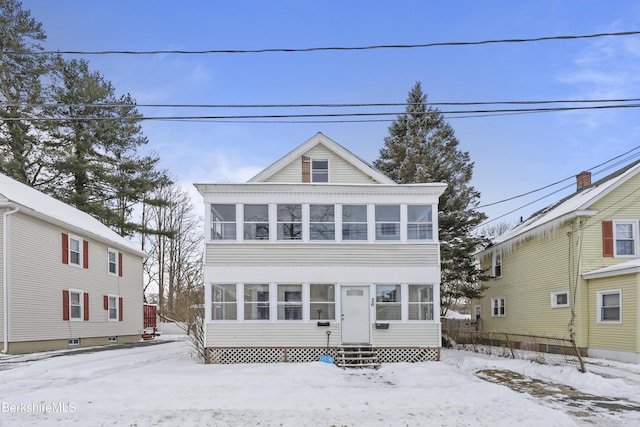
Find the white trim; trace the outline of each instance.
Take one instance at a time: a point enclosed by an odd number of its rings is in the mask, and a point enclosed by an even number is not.
[[[69,321],[84,321],[84,314],[85,310],[84,303],[84,291],[77,289],[68,289],[69,294],[68,299],[69,297]],[[74,318],[72,315],[72,304],[71,302],[72,294],[79,294],[79,298],[80,314],[78,318]]]
[[[108,297],[107,312],[107,320],[111,322],[118,322],[119,320],[119,295],[112,294],[108,294],[107,297]],[[111,305],[110,307],[111,298],[115,298],[115,317],[113,320],[110,315],[111,311]]]
[[[67,246],[68,254],[67,252],[68,258],[68,265],[81,268],[83,267],[83,260],[84,252],[83,254],[84,248],[83,239],[77,236],[72,234],[68,234],[67,237],[68,241]],[[71,243],[72,239],[78,241],[79,250],[78,253],[78,264],[72,262],[72,250]]]
[[[377,182],[384,184],[395,184],[393,180],[371,166],[345,148],[340,145],[319,132],[317,134],[275,162],[253,177],[247,182],[260,182],[265,181],[317,145],[321,144],[328,149]]]
[[[19,211],[19,207],[12,207],[14,208],[3,213],[3,241],[2,248],[3,256],[2,263],[3,267],[2,272],[3,298],[3,348],[2,353],[6,353],[8,349],[9,313],[8,294],[8,248],[9,234],[10,234],[8,225],[9,223],[9,216]]]
[[[114,276],[118,276],[119,271],[118,270],[119,266],[118,257],[118,251],[112,248],[108,248],[107,251],[107,271],[109,275]],[[115,268],[115,272],[111,272],[110,269],[111,264],[110,255],[112,253],[113,253],[115,257],[115,262],[114,260]]]
[[[491,297],[491,302],[490,311],[491,317],[496,317],[501,318],[506,317],[506,300],[504,296],[498,296],[494,297]],[[494,311],[494,301],[497,301],[495,300],[499,300],[498,311],[500,311],[500,306],[504,312],[504,314],[499,314],[501,313],[495,314]]]
[[[616,219],[612,221],[614,250],[614,258],[638,258],[639,242],[638,220],[628,219]],[[617,234],[616,225],[625,225],[627,224],[632,226],[632,232],[633,254],[618,254],[618,240],[625,240],[623,239],[618,239]]]
[[[609,290],[596,291],[596,307],[597,311],[596,315],[597,323],[600,324],[622,324],[622,289],[611,289]],[[619,304],[618,308],[619,312],[619,320],[602,320],[602,296],[609,294],[618,294],[619,298]]]
[[[330,177],[331,177],[330,172],[330,161],[329,159],[321,158],[316,158],[318,159],[311,158],[310,161],[310,182],[313,183],[329,183],[331,182]],[[313,165],[315,161],[326,161],[327,163],[327,180],[325,181],[314,181],[313,178],[313,174],[314,170]]]
[[[554,308],[563,308],[570,307],[569,292],[568,288],[563,290],[550,292],[550,297],[551,307]],[[557,296],[562,294],[566,294],[567,299],[567,303],[565,304],[558,304],[557,301]]]

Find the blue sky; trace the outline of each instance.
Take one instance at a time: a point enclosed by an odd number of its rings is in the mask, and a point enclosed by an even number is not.
[[[118,93],[129,93],[141,104],[242,104],[383,103],[404,102],[413,84],[419,80],[430,102],[499,101],[640,98],[640,35],[589,39],[466,46],[351,51],[186,55],[93,55],[83,57],[116,87]],[[51,50],[99,51],[104,50],[188,50],[290,48],[405,44],[578,35],[640,30],[640,3],[631,0],[539,1],[291,1],[207,1],[111,0],[103,3],[80,0],[23,0],[23,6],[41,23],[48,37],[44,47]],[[640,145],[640,109],[629,108],[463,118],[446,116],[460,141],[460,149],[468,152],[475,163],[473,184],[482,194],[481,205],[524,193],[579,173]],[[163,166],[189,188],[197,205],[197,194],[189,184],[195,182],[243,182],[319,131],[369,162],[377,158],[390,122],[358,123],[247,123],[146,121],[142,126],[150,147],[160,155]],[[497,221],[515,221],[560,198],[574,187],[522,208],[526,204],[558,189],[561,185],[516,200],[482,209],[492,220],[512,210],[516,211]],[[139,108],[145,116],[265,114],[328,112],[324,110]],[[383,110],[402,112],[401,108]]]

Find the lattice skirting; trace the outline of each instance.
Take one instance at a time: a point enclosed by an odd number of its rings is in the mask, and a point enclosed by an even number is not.
[[[266,363],[278,363],[289,362],[293,363],[316,362],[321,355],[336,356],[337,348],[314,347],[207,347],[208,362],[216,364]],[[374,347],[373,350],[377,351],[380,363],[440,361],[440,348],[408,347]]]

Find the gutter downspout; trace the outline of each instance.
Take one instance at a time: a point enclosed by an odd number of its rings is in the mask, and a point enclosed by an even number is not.
[[[7,280],[8,276],[7,268],[8,264],[8,255],[7,244],[9,231],[7,225],[9,215],[13,214],[19,211],[19,207],[15,207],[14,209],[3,213],[3,240],[2,244],[3,258],[2,262],[3,264],[3,305],[3,336],[4,340],[2,353],[6,354],[8,350],[8,324],[9,320],[8,311],[8,284]]]

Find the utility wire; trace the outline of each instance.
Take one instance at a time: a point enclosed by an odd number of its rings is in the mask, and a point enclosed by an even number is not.
[[[386,49],[406,49],[453,46],[467,46],[509,43],[524,43],[557,40],[567,40],[588,39],[604,37],[639,35],[640,31],[623,31],[625,32],[601,33],[582,35],[564,35],[529,38],[505,39],[497,39],[478,41],[435,42],[420,44],[402,44],[355,46],[312,47],[304,48],[273,48],[251,49],[220,49],[198,50],[156,50],[144,51],[122,50],[84,51],[64,50],[50,51],[27,51],[5,50],[0,53],[5,54],[30,56],[59,54],[64,55],[108,55],[112,54],[135,55],[178,54],[198,55],[203,54],[241,54],[264,53],[294,53],[324,51],[356,51]]]
[[[73,121],[132,120],[140,121],[161,120],[221,120],[268,119],[301,118],[325,118],[348,117],[372,117],[395,116],[407,114],[406,110],[397,112],[346,113],[289,114],[257,115],[212,115],[178,116],[151,116],[129,117],[111,116],[95,117],[9,117],[1,119],[4,121],[43,121],[52,120],[56,121],[61,120]],[[531,108],[509,109],[486,109],[441,111],[440,113],[447,115],[464,114],[485,114],[508,113],[553,112],[567,111],[588,110],[616,109],[623,108],[639,108],[640,104],[621,104],[619,105],[606,105],[575,107]],[[410,112],[409,114],[425,115],[433,113],[430,111],[423,112]]]
[[[126,107],[172,108],[310,108],[308,107],[327,108],[360,107],[382,107],[405,106],[423,105],[430,106],[461,106],[484,105],[541,105],[546,104],[579,103],[608,103],[639,102],[640,98],[628,98],[624,99],[587,99],[565,100],[540,100],[518,101],[477,101],[410,103],[405,102],[395,103],[316,103],[294,104],[186,104],[182,103],[170,104],[137,104],[109,103],[57,103],[53,102],[43,103],[30,103],[0,102],[0,106],[15,107],[63,107],[67,108],[72,107],[111,107],[115,108]]]

